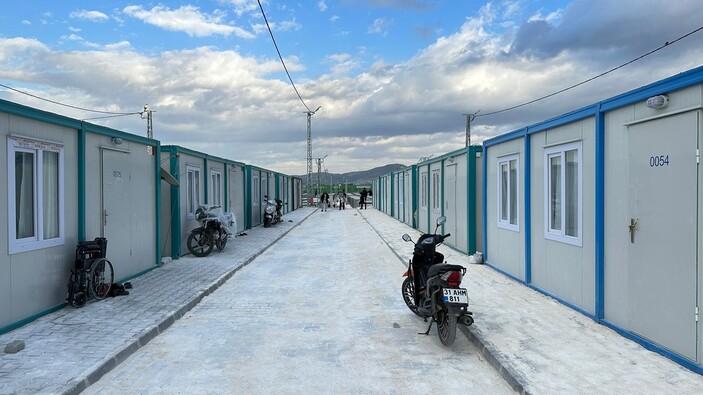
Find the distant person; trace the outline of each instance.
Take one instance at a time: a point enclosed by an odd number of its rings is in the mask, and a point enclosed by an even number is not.
[[[329,203],[329,195],[327,192],[323,192],[320,197],[320,200],[322,211],[326,211],[326,209]]]
[[[361,209],[365,209],[366,207],[366,198],[368,194],[368,190],[367,192],[366,188],[363,188],[360,194],[360,203],[359,208]]]
[[[345,192],[344,191],[340,191],[339,195],[338,193],[339,203],[339,210],[345,210],[345,206],[346,200],[347,197]]]

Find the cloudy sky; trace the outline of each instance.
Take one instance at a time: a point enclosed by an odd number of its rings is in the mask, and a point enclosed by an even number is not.
[[[480,112],[472,124],[472,143],[568,112],[703,64],[703,30],[693,34],[626,67],[567,92],[515,110],[488,115],[571,86],[635,58],[703,26],[703,5],[700,0],[515,0],[486,2],[482,0],[261,0],[261,4],[300,99],[283,69],[257,0],[70,1],[28,0],[7,3],[0,14],[0,83],[43,98],[81,108],[120,113],[141,111],[145,102],[153,111],[154,137],[161,141],[290,174],[306,174],[307,111],[322,107],[312,118],[313,158],[325,157],[325,168],[334,173],[368,169],[390,163],[413,164],[423,157],[442,154],[465,146],[466,117],[461,114]],[[72,109],[0,87],[0,98],[79,119],[103,118],[106,114]],[[89,121],[136,134],[146,135],[146,122],[137,114]]]

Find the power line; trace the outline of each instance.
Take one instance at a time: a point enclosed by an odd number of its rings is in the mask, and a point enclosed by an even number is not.
[[[13,91],[41,100],[45,101],[62,106],[83,111],[115,115],[116,116],[128,115],[139,114],[137,113],[125,113],[97,110],[89,109],[71,105],[55,101],[38,96],[24,91],[19,90],[3,84],[0,84],[0,86]]]
[[[587,83],[617,70],[635,62],[658,51],[679,41],[691,35],[703,30],[703,26],[702,26],[670,42],[668,41],[662,45],[646,53],[620,65],[583,81],[560,90],[533,100],[524,103],[500,110],[481,114],[477,114],[473,117],[483,117],[497,114],[505,112],[531,104],[559,94]]]
[[[311,111],[304,101],[296,87],[288,70],[283,59],[280,51],[278,47],[270,26],[266,16],[260,0],[257,0],[262,14],[267,27],[274,45],[284,69],[287,76],[292,85],[292,86],[301,102],[306,109],[309,114]]]

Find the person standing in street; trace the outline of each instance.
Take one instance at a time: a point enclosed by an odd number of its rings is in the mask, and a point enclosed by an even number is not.
[[[323,192],[320,197],[320,201],[322,209],[322,211],[326,211],[326,209],[329,203],[329,196],[327,192]]]
[[[345,210],[345,206],[347,197],[345,192],[344,191],[340,191],[338,195],[339,201],[339,210]]]
[[[366,198],[368,193],[366,189],[367,188],[363,188],[360,194],[360,201],[359,208],[361,209],[365,209],[366,205]]]

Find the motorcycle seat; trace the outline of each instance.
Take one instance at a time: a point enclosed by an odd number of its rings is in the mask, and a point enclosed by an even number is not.
[[[465,269],[462,265],[442,264],[435,264],[429,268],[428,277],[432,277],[443,274],[443,273],[451,271],[459,271],[463,273]]]

